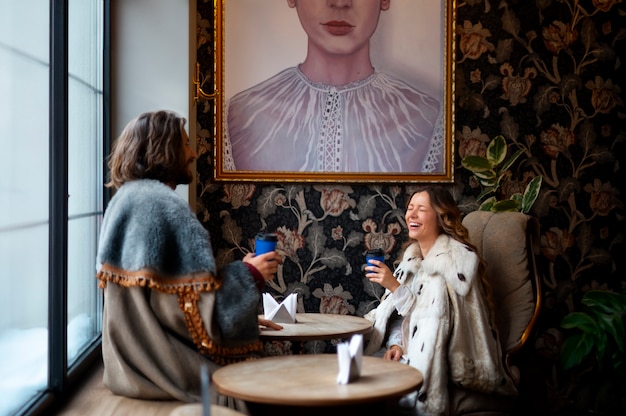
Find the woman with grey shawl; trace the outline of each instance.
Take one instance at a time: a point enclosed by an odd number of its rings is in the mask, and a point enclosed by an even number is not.
[[[185,201],[174,190],[178,184],[189,184],[192,179],[191,164],[197,157],[184,128],[186,120],[173,112],[157,111],[143,114],[131,120],[115,143],[109,160],[110,180],[106,186],[117,189],[104,214],[97,258],[97,276],[104,291],[102,351],[104,364],[104,383],[114,394],[143,399],[175,399],[188,402],[199,401],[201,396],[200,369],[206,365],[211,372],[220,366],[260,354],[263,347],[259,339],[259,323],[277,329],[282,327],[264,320],[260,322],[257,315],[261,288],[274,277],[280,258],[275,251],[261,255],[247,254],[242,261],[234,261],[218,271],[213,254],[209,235]]]

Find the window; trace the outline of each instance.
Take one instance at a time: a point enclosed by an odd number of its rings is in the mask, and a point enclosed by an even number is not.
[[[105,29],[108,0],[0,0],[0,205],[0,415],[27,413],[63,389],[72,372],[99,343],[101,331],[101,295],[95,277],[95,259],[98,235],[104,201],[103,187],[104,155],[108,147],[105,132]]]

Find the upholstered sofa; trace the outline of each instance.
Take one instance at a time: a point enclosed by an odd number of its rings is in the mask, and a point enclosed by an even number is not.
[[[536,218],[519,212],[499,212],[474,211],[464,216],[463,223],[469,232],[470,239],[477,247],[487,264],[487,274],[492,290],[496,319],[503,350],[503,360],[507,370],[517,386],[524,374],[514,363],[516,354],[520,351],[527,341],[540,312],[541,304],[541,282],[536,260],[539,253],[539,225]],[[454,415],[492,415],[511,414],[515,405],[515,400],[492,395],[476,394],[450,386],[451,409]]]

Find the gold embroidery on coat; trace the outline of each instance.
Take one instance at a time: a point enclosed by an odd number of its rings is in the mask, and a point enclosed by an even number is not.
[[[131,272],[105,264],[97,274],[100,288],[105,288],[107,283],[110,282],[126,288],[133,287],[147,287],[163,293],[178,295],[178,305],[184,314],[187,328],[192,339],[199,352],[207,356],[213,361],[220,365],[224,365],[248,359],[250,353],[263,351],[263,344],[259,340],[240,347],[227,347],[216,344],[210,337],[199,311],[198,302],[201,292],[211,292],[221,288],[222,284],[220,279],[207,272],[192,274],[176,278],[165,278],[148,269]]]

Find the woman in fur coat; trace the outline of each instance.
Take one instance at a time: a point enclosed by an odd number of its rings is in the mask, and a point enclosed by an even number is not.
[[[489,298],[489,288],[485,279],[484,263],[468,239],[468,232],[461,223],[461,214],[451,194],[445,188],[428,186],[417,190],[409,200],[405,216],[409,237],[400,263],[393,274],[383,262],[375,261],[365,268],[368,280],[379,284],[386,289],[379,306],[365,315],[375,325],[364,354],[381,354],[386,359],[405,362],[419,370],[423,376],[423,384],[417,392],[402,399],[401,406],[410,408],[413,415],[450,415],[448,388],[450,384],[484,393],[498,392],[509,395],[517,393],[503,367],[501,350],[493,321]]]

